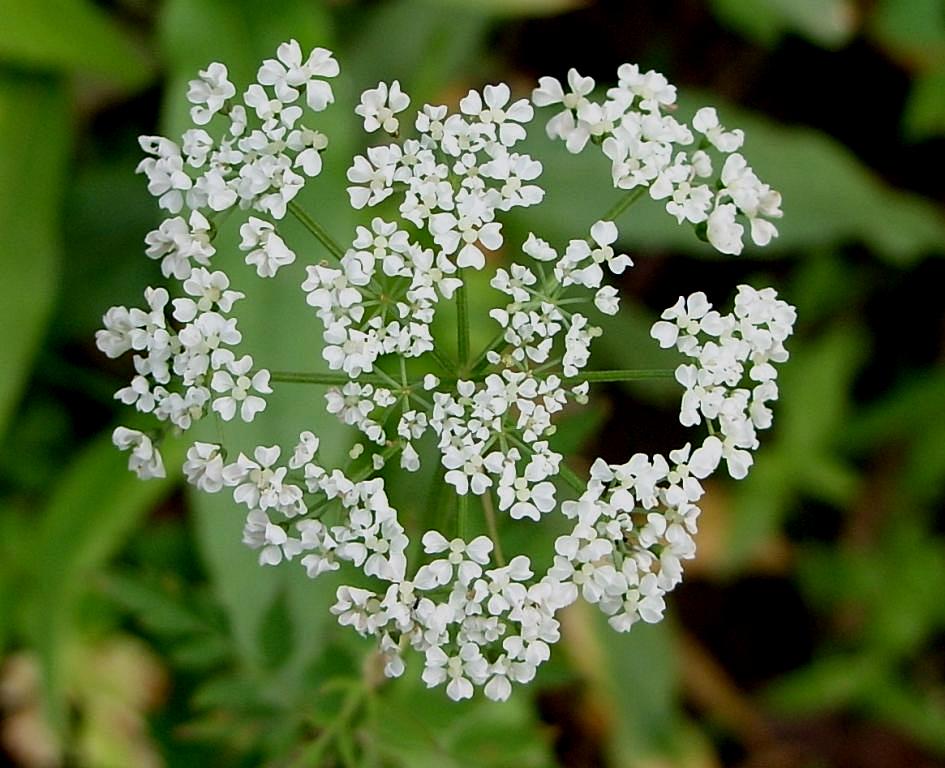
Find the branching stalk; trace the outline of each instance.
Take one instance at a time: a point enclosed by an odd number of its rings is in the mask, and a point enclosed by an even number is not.
[[[345,253],[345,249],[336,241],[331,236],[322,226],[305,212],[299,205],[291,201],[288,205],[288,211],[336,258],[341,259]]]

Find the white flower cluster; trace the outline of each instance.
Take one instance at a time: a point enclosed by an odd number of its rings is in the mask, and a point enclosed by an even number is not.
[[[329,51],[317,47],[306,58],[295,40],[279,45],[276,59],[266,60],[259,69],[256,82],[244,92],[241,103],[235,103],[236,88],[228,79],[227,67],[220,63],[212,64],[190,83],[188,94],[194,127],[184,133],[179,143],[157,136],[141,137],[141,147],[148,156],[136,169],[147,176],[149,192],[158,198],[159,206],[174,215],[183,208],[221,212],[237,204],[280,219],[285,216],[287,205],[304,185],[305,178],[319,175],[322,166],[320,154],[328,145],[325,135],[301,123],[304,113],[300,101],[312,112],[320,112],[333,102],[332,88],[324,79],[337,76],[340,68]],[[216,138],[203,127],[211,124],[217,115],[229,124],[220,126]]]
[[[619,292],[604,279],[633,267],[613,217],[604,217],[558,248],[533,233],[520,245],[521,258],[490,268],[489,286],[504,299],[489,311],[498,333],[485,349],[469,351],[466,285],[470,272],[486,270],[505,243],[501,215],[542,201],[541,164],[517,149],[538,106],[562,105],[546,129],[575,153],[596,142],[612,160],[615,188],[647,191],[679,219],[705,228],[709,241],[725,253],[740,251],[744,216],[758,245],[777,234],[768,219],[778,216],[778,195],[756,178],[738,153],[743,134],[722,127],[713,108],[699,110],[691,128],[662,112],[674,103],[675,91],[660,75],[625,64],[603,104],[589,100],[595,83],[571,70],[568,93],[553,78],[542,78],[530,101],[514,98],[504,83],[468,92],[456,109],[424,104],[415,115],[415,135],[401,138],[409,97],[396,81],[366,90],[354,110],[368,133],[383,132],[397,141],[369,147],[347,170],[349,201],[355,210],[380,207],[343,248],[292,202],[307,176],[318,174],[327,138],[304,125],[302,103],[316,113],[334,100],[326,81],[339,71],[330,53],[318,48],[306,58],[293,40],[264,63],[239,105],[223,64],[211,64],[189,88],[194,126],[178,144],[157,136],[141,141],[150,156],[140,166],[161,206],[174,215],[146,237],[147,253],[180,288],[180,299],[161,288],[146,290],[147,309],[111,308],[96,342],[110,358],[132,350],[136,376],[116,397],[163,422],[157,433],[118,427],[113,438],[140,477],[163,476],[160,436],[184,431],[211,411],[219,418],[251,420],[265,408],[271,375],[234,351],[242,339],[230,309],[242,297],[222,271],[211,271],[218,213],[236,206],[250,211],[239,226],[246,263],[264,279],[297,260],[273,222],[292,212],[335,259],[307,265],[302,291],[323,329],[325,374],[282,374],[325,387],[326,410],[362,435],[343,468],[322,460],[318,435],[302,430],[296,446],[261,445],[231,457],[223,444],[195,441],[182,468],[189,482],[205,493],[229,492],[246,511],[243,539],[266,566],[296,559],[311,578],[346,566],[362,576],[339,589],[333,611],[340,623],[376,640],[390,677],[404,673],[408,648],[424,657],[423,681],[461,700],[480,688],[490,699],[507,699],[514,684],[530,681],[560,635],[557,612],[580,597],[601,607],[617,631],[662,618],[665,595],[682,579],[682,561],[692,557],[703,481],[724,462],[732,478],[744,477],[778,394],[774,364],[784,362],[795,311],[768,289],[739,288],[733,314],[721,315],[700,292],[678,302],[652,327],[654,339],[693,360],[675,371],[684,391],[680,419],[686,427],[707,423],[709,436],[664,455],[634,454],[625,465],[594,461],[588,480],[581,480],[552,447],[556,416],[589,398],[591,344],[601,332],[591,318],[619,311]],[[432,510],[418,522],[422,556],[409,558],[411,540],[381,474],[393,460],[407,473],[430,461],[455,502],[446,522]],[[505,559],[499,539],[503,527],[536,524],[559,512],[573,524],[544,559],[552,564],[541,574],[529,552]],[[458,321],[456,350],[435,335],[434,317],[445,303],[454,307]],[[704,145],[691,154],[675,147],[694,143],[693,128]],[[726,156],[717,176],[708,149]],[[224,122],[216,139],[201,127]]]
[[[676,90],[660,72],[641,72],[636,64],[623,64],[618,70],[619,85],[608,90],[603,103],[589,99],[595,86],[594,80],[569,69],[566,90],[556,78],[542,77],[532,99],[537,106],[561,105],[562,109],[546,124],[548,137],[564,141],[569,152],[580,153],[590,142],[599,145],[612,164],[612,183],[619,189],[645,188],[654,200],[666,200],[666,210],[679,221],[705,226],[707,240],[722,253],[738,255],[742,250],[744,230],[740,218],[749,224],[751,237],[755,245],[766,246],[778,231],[769,219],[781,217],[781,196],[756,176],[739,151],[745,138],[741,130],[730,131],[720,124],[716,109],[705,106],[695,114],[691,127],[664,113],[675,108]],[[680,150],[696,143],[696,135],[702,137],[694,150]]]

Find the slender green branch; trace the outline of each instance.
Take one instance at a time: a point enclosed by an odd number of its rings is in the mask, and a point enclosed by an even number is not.
[[[483,510],[489,536],[494,544],[494,555],[496,563],[501,567],[506,566],[506,561],[502,549],[499,537],[494,504],[493,502],[491,489],[487,489],[485,493],[481,496]]]
[[[467,532],[467,523],[469,500],[469,494],[472,490],[468,490],[466,494],[457,494],[457,536],[465,541]]]
[[[322,758],[330,745],[349,724],[365,697],[365,689],[363,685],[358,685],[353,687],[343,702],[337,715],[321,732],[316,739],[305,748],[291,764],[291,768],[315,768],[324,764]]]
[[[363,374],[353,379],[346,374],[283,372],[276,371],[270,373],[270,380],[275,382],[309,384],[332,386],[341,386],[353,381],[363,384],[372,384],[376,386],[387,386],[387,381],[379,376]]]
[[[458,357],[460,369],[465,370],[469,360],[469,345],[470,341],[469,318],[469,313],[466,287],[462,267],[457,273],[461,282],[459,287],[456,291],[457,309],[457,329]]]
[[[601,219],[605,221],[614,221],[627,209],[643,196],[647,188],[642,186],[632,190],[613,206]]]
[[[314,235],[325,248],[334,256],[340,260],[345,254],[345,249],[336,241],[331,236],[322,226],[305,212],[299,205],[291,201],[288,205],[288,210],[310,233]]]
[[[505,330],[498,333],[471,365],[469,368],[471,375],[478,374],[488,366],[487,354],[492,351],[497,351],[505,345]]]
[[[579,494],[583,494],[587,489],[587,483],[580,478],[575,472],[562,462],[559,465],[559,470],[558,475]]]
[[[578,493],[584,493],[587,489],[587,484],[572,470],[563,462],[559,464],[558,476],[560,477]],[[532,448],[515,435],[509,434],[508,439],[529,455],[533,454]]]
[[[615,382],[649,380],[656,379],[673,378],[675,373],[673,369],[628,369],[624,370],[581,371],[575,378],[586,380],[590,382]]]
[[[439,352],[434,348],[430,350],[431,356],[438,366],[445,372],[451,375],[455,375],[455,366]]]
[[[378,369],[375,374],[362,374],[352,379],[348,374],[288,372],[276,371],[271,373],[271,382],[294,383],[330,386],[341,386],[352,381],[379,386],[410,389],[420,386],[420,382],[408,382],[402,383]],[[622,370],[582,371],[576,376],[568,378],[593,382],[616,382],[650,380],[674,377],[674,369],[627,369]],[[463,379],[474,381],[481,381],[486,377],[482,371],[472,373]],[[563,376],[562,371],[547,371],[539,369],[532,373],[546,377],[552,375]],[[447,384],[454,383],[458,378],[454,376],[440,377],[442,383]]]

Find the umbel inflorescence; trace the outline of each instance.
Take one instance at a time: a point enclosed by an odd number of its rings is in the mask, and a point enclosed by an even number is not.
[[[320,174],[329,138],[319,131],[318,115],[335,101],[329,81],[340,70],[330,51],[318,47],[306,56],[295,41],[283,44],[240,97],[220,62],[201,71],[188,90],[193,125],[180,139],[141,137],[146,157],[137,168],[168,217],[145,241],[172,289],[147,288],[144,308],[110,308],[96,342],[109,358],[132,352],[135,376],[115,397],[158,420],[152,432],[116,428],[113,439],[141,478],[162,476],[161,437],[186,432],[197,421],[265,418],[266,397],[280,381],[323,385],[325,408],[361,434],[346,466],[328,466],[319,453],[319,436],[301,425],[297,445],[253,447],[194,441],[183,469],[188,481],[204,493],[228,492],[246,511],[244,541],[266,566],[296,560],[312,578],[341,568],[345,577],[332,610],[339,622],[376,639],[388,676],[402,675],[409,648],[423,657],[423,681],[460,700],[481,687],[492,700],[509,697],[512,682],[529,682],[559,636],[558,611],[581,597],[601,608],[617,631],[662,618],[665,595],[682,579],[682,561],[692,557],[703,480],[723,465],[734,479],[745,477],[778,393],[776,364],[783,363],[796,312],[772,290],[739,286],[731,313],[716,311],[702,292],[678,300],[651,329],[656,343],[680,352],[681,424],[708,429],[702,440],[662,455],[633,454],[623,465],[596,460],[585,480],[550,445],[556,417],[571,404],[587,402],[590,382],[643,378],[660,372],[586,370],[597,329],[590,317],[618,312],[619,292],[604,280],[634,266],[618,248],[617,217],[645,193],[724,254],[739,254],[746,231],[758,246],[774,237],[781,196],[757,178],[740,153],[743,132],[722,127],[713,107],[700,108],[689,125],[675,118],[675,90],[662,75],[623,64],[616,85],[595,98],[595,82],[571,69],[566,84],[544,76],[529,98],[514,99],[505,83],[469,92],[455,109],[427,104],[406,121],[410,100],[397,81],[366,90],[355,108],[366,132],[384,137],[353,160],[347,173],[349,203],[365,217],[344,246],[294,202],[306,179]],[[325,340],[321,355],[330,372],[274,374],[244,353],[233,305],[247,298],[214,263],[216,228],[233,208],[249,272],[270,280],[302,252],[310,263],[301,289]],[[625,193],[613,210],[596,222],[575,222],[575,240],[553,244],[532,233],[520,245],[505,242],[501,218],[507,210],[542,204],[541,163],[518,150],[537,108],[551,110],[544,131],[571,152],[602,151],[611,162],[613,187]],[[436,477],[456,494],[446,519],[434,509],[409,532],[387,494],[381,471],[416,472],[424,460],[437,463]],[[466,278],[485,269],[504,300],[489,312],[497,334],[484,350],[470,347]],[[542,524],[548,515],[563,515],[570,529],[548,553],[503,553],[499,529]],[[445,301],[456,305],[456,346],[434,336],[434,316]],[[299,219],[317,242],[289,246],[279,229],[287,214]],[[317,352],[300,351],[300,368],[310,368]]]

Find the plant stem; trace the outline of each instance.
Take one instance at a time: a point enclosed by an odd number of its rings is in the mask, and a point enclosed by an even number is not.
[[[587,489],[587,484],[572,470],[562,462],[559,465],[558,476],[570,485],[574,490],[580,494],[584,493]],[[511,434],[507,436],[511,441],[528,454],[532,456],[533,452],[529,446],[516,436]]]
[[[341,386],[353,381],[363,384],[371,384],[375,386],[400,387],[401,383],[378,369],[376,374],[362,374],[352,379],[347,374],[291,372],[277,371],[271,373],[270,378],[273,382],[309,384],[331,386]],[[568,378],[593,382],[612,382],[635,381],[672,378],[675,373],[673,369],[624,369],[620,370],[582,371],[576,376]],[[485,376],[480,372],[474,372],[464,379],[480,382]],[[544,377],[552,375],[563,376],[561,371],[540,371]],[[440,377],[442,383],[452,383],[456,381],[456,376]],[[417,386],[415,382],[406,384],[407,388]]]
[[[591,382],[611,382],[634,381],[668,378],[673,378],[675,371],[671,369],[625,369],[621,370],[583,371],[573,378],[585,380]]]
[[[340,260],[345,254],[345,249],[341,247],[321,225],[307,214],[299,205],[291,201],[288,205],[288,210],[310,233],[314,235],[319,242],[334,256]]]
[[[335,719],[326,726],[317,737],[291,764],[291,768],[316,768],[323,765],[322,757],[331,743],[342,729],[348,726],[349,722],[362,702],[365,695],[365,689],[363,685],[354,686],[344,701]]]
[[[387,382],[383,377],[364,374],[352,379],[348,374],[284,372],[271,372],[270,381],[285,383],[292,383],[311,384],[331,386],[341,386],[353,381],[363,384],[386,386]]]
[[[494,553],[496,562],[501,568],[507,564],[501,547],[497,526],[495,509],[492,498],[491,490],[487,490],[481,497],[484,515],[489,535],[494,544]]]
[[[478,374],[488,366],[487,356],[490,351],[497,351],[505,345],[505,331],[503,330],[493,339],[485,349],[472,364],[469,369],[471,375]]]
[[[587,489],[587,484],[572,470],[562,462],[559,465],[559,476],[579,494],[584,493]]]
[[[605,221],[615,221],[622,213],[636,202],[645,193],[646,187],[641,186],[632,190],[610,209],[601,219]]]
[[[469,316],[466,287],[462,268],[458,268],[458,276],[461,282],[456,292],[457,308],[457,335],[459,367],[464,372],[469,360],[469,345],[470,341]]]
[[[466,540],[466,532],[469,501],[469,494],[472,490],[468,490],[466,494],[457,494],[457,536],[461,539]]]
[[[455,366],[446,358],[434,348],[430,352],[431,356],[444,372],[451,374],[455,374]]]

